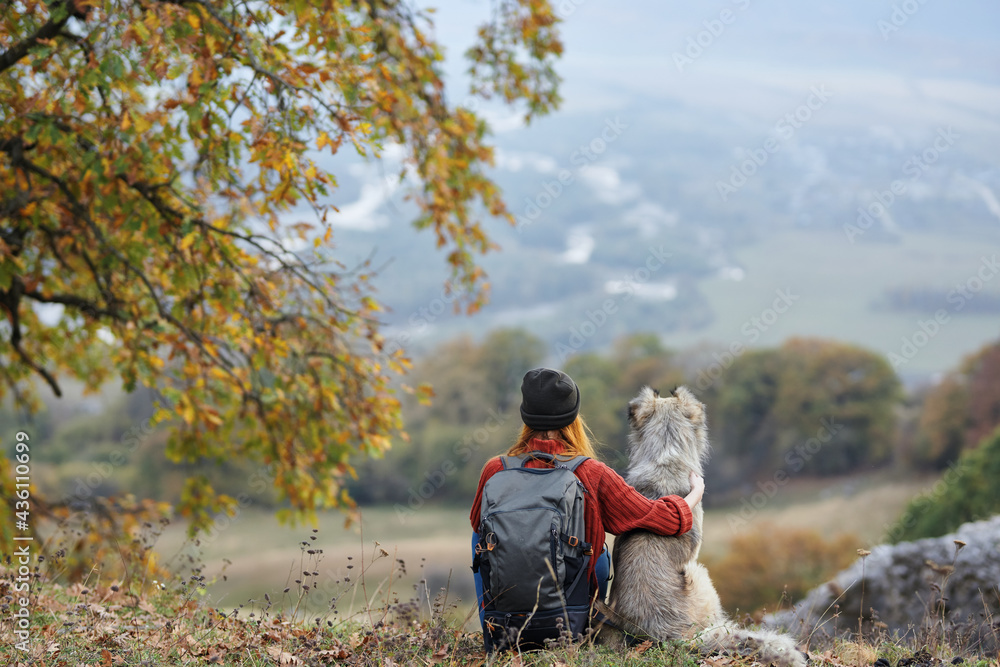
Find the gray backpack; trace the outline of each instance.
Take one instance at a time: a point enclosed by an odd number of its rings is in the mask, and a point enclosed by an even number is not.
[[[586,634],[590,621],[590,588],[587,573],[593,553],[592,545],[585,542],[584,499],[587,491],[573,471],[588,457],[580,456],[564,461],[544,452],[532,452],[519,457],[501,457],[503,468],[487,480],[483,488],[479,535],[472,569],[481,573],[484,589],[484,640],[487,651],[504,650],[517,646],[522,649],[544,648],[546,639],[557,640],[562,635],[578,639]],[[553,467],[529,468],[524,465],[533,458],[548,461]]]

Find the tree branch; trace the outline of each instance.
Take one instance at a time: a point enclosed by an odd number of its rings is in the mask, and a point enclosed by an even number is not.
[[[160,317],[174,326],[206,356],[216,361],[221,369],[239,382],[235,377],[227,360],[209,352],[200,336],[168,312],[155,288],[146,274],[137,267],[115,247],[111,244],[95,222],[90,217],[86,210],[63,180],[34,163],[22,158],[18,165],[29,170],[55,184],[67,199],[73,213],[90,228],[98,242],[105,248],[132,274],[142,283],[149,294]]]
[[[14,396],[15,402],[16,405],[27,411],[27,398],[20,389],[16,381],[6,366],[0,365],[0,372],[4,377]]]
[[[342,126],[346,126],[346,121],[342,118],[341,111],[332,106],[311,90],[295,85],[284,79],[278,74],[268,69],[262,64],[253,50],[253,43],[248,34],[237,25],[229,21],[214,7],[205,0],[176,0],[176,4],[184,5],[189,4],[194,4],[198,5],[232,35],[239,37],[245,48],[247,64],[255,74],[265,77],[272,82],[276,90],[285,89],[294,93],[306,95],[329,113],[332,118],[337,119]]]
[[[127,318],[119,311],[99,307],[97,303],[72,294],[55,294],[46,296],[34,290],[24,290],[23,295],[41,303],[51,303],[74,307],[85,313],[95,317],[100,316],[105,316],[118,321],[127,321]]]
[[[41,41],[53,38],[58,35],[70,17],[74,15],[75,8],[71,0],[67,2],[63,1],[54,3],[50,8],[51,13],[49,20],[38,29],[35,33],[9,48],[0,55],[0,73],[11,67],[28,54],[29,51]],[[57,20],[52,17],[62,12],[66,13]]]
[[[0,293],[0,303],[7,308],[11,327],[10,345],[25,364],[44,379],[57,397],[62,397],[62,392],[60,386],[53,376],[44,368],[35,362],[21,346],[21,340],[22,334],[20,325],[19,310],[20,299],[23,294],[23,284],[19,278],[15,276],[9,289]]]

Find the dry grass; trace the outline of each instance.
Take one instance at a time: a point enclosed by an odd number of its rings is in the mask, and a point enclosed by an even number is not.
[[[345,583],[355,583],[362,563],[366,570],[365,586],[357,589],[341,604],[345,613],[364,608],[367,600],[393,591],[404,599],[418,588],[424,597],[431,596],[446,586],[451,600],[473,600],[474,592],[469,566],[471,562],[471,532],[463,527],[468,525],[467,514],[454,509],[426,508],[412,515],[402,524],[391,507],[362,510],[362,523],[345,528],[341,514],[331,514],[319,516],[316,545],[324,551],[310,571],[318,572],[316,586],[321,594],[312,596],[303,603],[308,610],[322,611],[326,603],[321,593],[333,593]],[[188,542],[182,526],[170,526],[159,539],[158,546],[168,565],[179,564],[191,559],[205,563],[205,598],[220,609],[231,610],[251,600],[260,600],[266,592],[272,599],[279,600],[285,588],[295,588],[302,559],[300,543],[313,534],[311,528],[281,526],[270,512],[249,508],[225,529],[211,533],[196,545]],[[464,616],[470,606],[466,604],[454,613]],[[374,557],[383,551],[389,555]]]
[[[528,655],[485,656],[468,607],[455,607],[459,579],[468,577],[469,538],[465,511],[427,508],[400,526],[391,508],[365,512],[362,529],[344,529],[338,516],[322,517],[318,530],[279,527],[269,513],[251,511],[200,546],[211,567],[202,570],[179,526],[169,528],[158,544],[167,561],[187,573],[171,579],[165,587],[107,580],[95,571],[89,580],[65,587],[48,580],[48,573],[59,571],[57,563],[43,563],[32,582],[30,651],[14,649],[9,617],[0,617],[0,665],[108,665],[217,664],[234,666],[293,665],[485,665],[604,667],[614,665],[658,665],[662,667],[751,667],[752,662],[725,656],[701,656],[689,644],[643,645],[623,655],[588,645],[572,645]],[[810,656],[814,665],[870,665],[873,655],[886,660],[889,667],[943,667],[952,657],[947,646],[938,647],[934,655],[888,641],[858,645],[844,644]],[[775,521],[803,514],[811,517],[811,526],[836,525],[837,515],[855,502],[865,507],[875,500],[902,504],[902,485],[893,493],[881,484],[848,499],[831,497],[814,501],[811,511],[790,506],[765,508],[757,519]],[[0,597],[11,596],[13,576],[9,568],[0,568]],[[709,523],[724,520],[724,513],[712,512]],[[430,580],[441,574],[445,591]],[[969,667],[986,667],[987,661],[969,661]]]
[[[141,589],[127,581],[105,581],[95,574],[92,581],[63,586],[49,581],[42,569],[32,579],[30,610],[31,636],[23,650],[15,646],[8,617],[0,618],[0,663],[16,667],[31,666],[201,665],[212,664],[233,667],[257,667],[277,665],[347,665],[359,667],[395,667],[405,665],[447,665],[469,667],[598,667],[650,665],[656,667],[759,667],[753,660],[721,655],[703,655],[686,642],[668,642],[656,647],[647,642],[622,653],[586,644],[572,644],[523,655],[486,656],[478,632],[468,632],[445,616],[446,605],[439,597],[424,615],[405,605],[389,609],[366,609],[353,618],[343,618],[332,610],[318,617],[278,610],[269,601],[225,614],[198,600],[199,577]],[[944,667],[952,662],[952,655],[945,646],[932,653],[889,642],[877,643],[843,643],[830,650],[809,654],[812,666],[863,667],[879,658],[886,667]],[[0,597],[8,595],[15,575],[13,569],[0,567]],[[996,661],[969,659],[966,667],[995,667]],[[313,582],[307,578],[292,595]],[[374,626],[366,622],[373,616],[380,620]]]

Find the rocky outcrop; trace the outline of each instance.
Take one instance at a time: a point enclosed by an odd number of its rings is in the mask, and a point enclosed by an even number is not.
[[[1000,515],[989,520],[965,524],[953,534],[894,545],[879,545],[824,585],[815,589],[791,609],[768,616],[766,624],[785,630],[814,645],[818,639],[855,634],[860,630],[870,638],[882,631],[926,643],[945,640],[953,648],[995,654],[1000,646]]]

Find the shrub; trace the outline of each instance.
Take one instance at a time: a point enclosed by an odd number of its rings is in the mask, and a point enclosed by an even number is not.
[[[912,500],[900,518],[889,531],[887,538],[892,543],[944,535],[954,530],[964,523],[987,518],[1000,512],[1000,486],[995,481],[1000,478],[1000,427],[976,448],[961,455],[957,463],[947,471],[932,490]]]
[[[772,611],[784,600],[799,600],[809,591],[855,560],[861,541],[855,535],[842,534],[826,539],[816,530],[782,528],[770,523],[761,523],[756,531],[737,534],[731,541],[729,552],[722,558],[710,560],[706,563],[723,605],[730,612],[753,612],[765,607]]]

